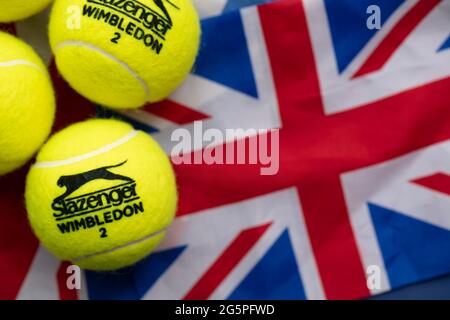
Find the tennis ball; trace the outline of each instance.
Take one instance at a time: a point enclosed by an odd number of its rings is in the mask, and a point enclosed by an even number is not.
[[[190,0],[56,0],[51,15],[49,27],[50,41],[59,71],[66,80],[77,92],[96,103],[113,108],[137,108],[148,102],[156,102],[165,98],[180,85],[192,68],[199,47],[200,31],[199,18]]]
[[[0,32],[0,175],[13,171],[28,161],[43,143],[49,134],[54,120],[55,106],[54,94],[50,78],[45,65],[32,48],[20,40],[7,33]]]
[[[162,240],[168,227],[173,220],[177,203],[177,195],[175,179],[170,161],[158,144],[147,134],[141,131],[136,131],[128,124],[115,120],[96,119],[74,124],[51,137],[38,154],[36,164],[32,166],[27,177],[25,196],[29,220],[35,233],[45,247],[56,256],[63,260],[68,260],[85,269],[98,270],[113,270],[131,265],[148,255]]]
[[[53,0],[0,0],[0,22],[9,22],[21,20],[29,17],[41,11],[50,4]]]

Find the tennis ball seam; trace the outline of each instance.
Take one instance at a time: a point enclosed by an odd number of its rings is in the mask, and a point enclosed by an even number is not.
[[[157,231],[151,233],[143,237],[129,242],[109,249],[101,251],[88,254],[83,256],[70,259],[71,261],[75,263],[80,262],[84,260],[92,258],[105,254],[112,253],[116,251],[136,245],[151,239],[166,232],[168,227],[164,227],[164,228]]]
[[[99,53],[112,60],[120,65],[128,71],[132,77],[133,77],[140,83],[144,90],[146,98],[146,102],[150,100],[150,89],[148,85],[144,79],[134,70],[125,62],[119,59],[113,55],[102,49],[90,43],[84,41],[76,40],[66,40],[57,44],[56,45],[54,51],[56,55],[57,51],[65,47],[78,46],[84,47],[90,49]]]
[[[132,139],[137,136],[138,132],[137,130],[132,130],[131,132],[119,139],[107,145],[90,152],[63,160],[50,161],[44,162],[38,162],[33,166],[36,168],[49,168],[62,166],[66,165],[70,165],[78,162],[86,160],[105,153],[110,151],[128,142]]]
[[[4,68],[9,67],[14,67],[23,65],[32,67],[45,75],[46,72],[38,65],[30,61],[22,59],[15,59],[11,60],[0,62],[0,67]]]

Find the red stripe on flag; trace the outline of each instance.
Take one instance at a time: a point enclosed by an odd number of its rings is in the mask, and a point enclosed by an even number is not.
[[[25,179],[28,168],[27,166],[18,171],[4,176],[0,177],[0,279],[0,299],[11,300],[16,298],[31,266],[38,247],[38,242],[32,232],[28,221],[24,203],[24,199]]]
[[[353,77],[353,79],[370,73],[376,71],[380,70],[395,52],[410,34],[419,24],[442,0],[420,0],[397,24],[372,53]]]
[[[351,226],[337,173],[332,173],[337,162],[329,162],[324,160],[332,157],[330,151],[338,146],[336,157],[344,150],[345,143],[324,139],[333,136],[328,133],[321,135],[322,139],[310,138],[331,124],[330,117],[324,116],[317,70],[310,39],[304,8],[299,1],[292,0],[277,3],[259,8],[277,89],[283,121],[283,139],[288,126],[293,127],[306,128],[303,132],[291,137],[292,140],[282,142],[282,147],[287,142],[293,149],[290,154],[303,154],[299,158],[303,162],[298,164],[299,168],[309,167],[308,172],[303,178],[315,175],[315,179],[308,178],[301,182],[297,182],[309,236],[327,299],[347,299],[368,296],[369,291],[366,285],[365,273]],[[312,160],[309,166],[304,165],[308,158]],[[322,155],[317,153],[315,157],[313,152],[326,152]],[[331,147],[328,151],[317,149]],[[285,50],[288,44],[290,50]],[[294,10],[294,3],[298,3]],[[298,114],[301,110],[305,113]]]
[[[182,105],[170,100],[164,100],[158,103],[150,104],[146,105],[144,108],[146,111],[180,125],[188,124],[197,121],[207,119],[210,117],[207,115]]]
[[[59,293],[59,296],[61,300],[78,300],[78,296],[77,291],[76,289],[69,289],[67,285],[67,280],[69,276],[71,276],[72,275],[67,273],[67,269],[71,264],[72,263],[66,261],[61,263],[57,273],[57,281]]]
[[[187,300],[201,300],[208,299],[213,292],[226,277],[236,266],[267,230],[271,223],[269,223],[264,225],[244,230],[240,233],[223,253],[219,257],[186,295],[183,299]]]
[[[307,186],[302,185],[298,188],[307,227],[310,237],[311,244],[313,248],[326,294],[328,299],[351,299],[363,297],[369,295],[364,270],[348,216],[339,176],[325,178],[321,181],[317,181]]]
[[[412,182],[433,190],[446,194],[450,196],[450,177],[448,174],[442,173],[439,173],[426,177],[414,180]]]

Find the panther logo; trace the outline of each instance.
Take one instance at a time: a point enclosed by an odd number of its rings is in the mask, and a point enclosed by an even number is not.
[[[172,24],[172,20],[171,17],[168,12],[163,2],[163,0],[153,0],[153,1],[157,7],[161,10],[166,17],[170,24]],[[171,5],[176,6],[173,4],[168,1]]]
[[[127,182],[134,182],[134,180],[126,176],[114,173],[108,170],[110,169],[119,167],[125,164],[128,161],[126,160],[121,163],[115,165],[107,166],[95,169],[85,172],[73,175],[62,176],[57,180],[57,185],[62,188],[66,188],[66,192],[54,200],[57,202],[64,199],[71,194],[83,186],[91,181],[99,179],[110,180],[121,180]]]

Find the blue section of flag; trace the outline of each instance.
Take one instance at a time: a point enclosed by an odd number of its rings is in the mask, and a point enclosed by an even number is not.
[[[186,246],[183,246],[172,249],[154,253],[147,258],[132,267],[111,273],[104,273],[87,271],[86,275],[89,298],[95,300],[130,300],[141,299],[167,269],[179,256],[185,250]]]
[[[400,213],[370,203],[368,206],[375,229],[389,279],[392,288],[397,288],[411,283],[425,280],[434,277],[448,273],[448,267],[450,264],[450,231],[446,229],[423,222]]]
[[[438,51],[442,51],[448,49],[450,49],[450,36],[443,44],[439,49]]]
[[[235,11],[218,17],[209,18],[202,21],[202,44],[193,73],[206,78],[256,98],[258,97],[257,89],[243,25],[242,19],[239,11]]]
[[[306,299],[305,293],[299,273],[297,264],[291,243],[288,230],[285,230],[269,250],[242,282],[228,298],[233,300],[246,299]]]
[[[367,28],[367,20],[370,16],[367,12],[367,8],[372,5],[377,5],[381,10],[381,21],[382,25],[405,0],[336,0],[324,0],[325,4],[338,67],[339,73],[342,73],[375,34],[378,30],[371,30]]]
[[[224,12],[227,12],[237,10],[240,8],[248,6],[256,5],[258,4],[272,2],[272,0],[228,0],[224,9]]]
[[[98,118],[109,119],[116,119],[125,121],[132,125],[136,130],[140,130],[148,133],[151,134],[158,132],[159,130],[147,124],[142,123],[134,119],[123,114],[119,113],[107,108],[102,107],[98,106],[96,112],[97,110],[96,115]]]

